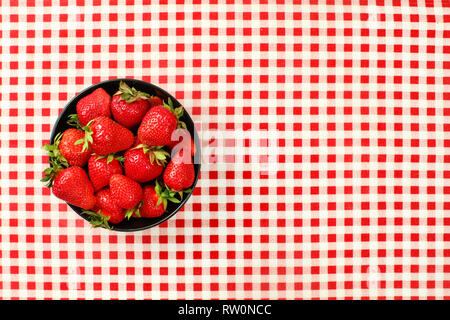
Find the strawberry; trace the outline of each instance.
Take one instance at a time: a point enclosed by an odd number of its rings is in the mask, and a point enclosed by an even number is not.
[[[168,152],[158,147],[148,147],[140,143],[137,147],[127,150],[124,156],[124,167],[126,176],[138,182],[143,183],[152,180],[161,175],[163,171],[166,159],[169,155]]]
[[[77,140],[78,140],[85,135],[82,131],[75,129],[69,129],[61,133],[59,133],[55,136],[53,144],[48,144],[43,146],[42,149],[46,150],[48,155],[53,163],[60,165],[58,166],[68,167],[71,165],[80,166],[80,167],[85,165],[90,154],[89,151],[83,150],[81,146],[75,144]]]
[[[191,156],[186,158],[188,159],[184,159],[183,154],[183,149],[174,156],[166,167],[164,171],[163,176],[164,181],[168,187],[175,191],[180,191],[189,192],[192,190],[184,190],[190,187],[193,183],[195,178],[195,173],[193,164]]]
[[[167,188],[163,191],[157,180],[155,186],[149,185],[145,186],[143,190],[143,199],[142,204],[140,208],[140,216],[150,218],[161,216],[167,208],[167,200],[176,203],[180,203],[180,200],[174,197],[176,193],[171,191]]]
[[[54,195],[72,205],[88,210],[94,207],[96,203],[96,199],[94,195],[94,189],[85,171],[80,167],[76,166],[72,166],[61,170],[61,167],[48,168],[45,172],[48,175],[42,180],[46,181],[50,181],[49,186],[51,186]]]
[[[83,150],[91,148],[91,152],[101,155],[106,155],[127,149],[133,145],[135,139],[133,134],[131,131],[109,118],[104,116],[99,116],[87,124],[83,129],[85,132],[85,137],[75,142],[80,144],[83,143]]]
[[[157,96],[150,96],[148,99],[148,101],[150,105],[150,107],[163,105],[163,103],[162,99]]]
[[[68,162],[70,166],[78,166],[83,167],[87,162],[90,156],[90,152],[87,150],[81,150],[83,149],[81,145],[75,145],[76,141],[84,137],[84,132],[80,130],[74,129],[67,129],[62,135],[61,140],[59,144],[59,149],[62,155]]]
[[[92,183],[96,192],[109,184],[110,177],[114,174],[122,174],[123,172],[122,167],[119,162],[122,161],[122,157],[115,157],[113,153],[107,156],[99,156],[95,154],[89,158],[88,165],[89,176]]]
[[[101,212],[105,217],[109,217],[108,221],[115,224],[120,223],[125,217],[125,210],[118,206],[114,201],[109,188],[105,188],[97,192],[96,197],[96,206]]]
[[[132,209],[136,207],[142,199],[143,192],[141,186],[135,181],[123,175],[119,174],[113,174],[110,179],[110,186],[111,194],[116,204],[120,207],[126,209]]]
[[[162,202],[157,205],[159,198],[154,186],[145,186],[143,190],[143,201],[142,206],[140,209],[140,213],[141,217],[151,218],[160,216],[166,211]]]
[[[76,109],[78,116],[79,121],[82,126],[87,126],[88,122],[100,116],[111,117],[111,109],[110,111],[111,98],[107,92],[103,88],[98,88],[90,94],[86,96],[79,100],[76,106]]]
[[[137,91],[134,87],[130,88],[125,82],[121,81],[119,87],[119,91],[117,91],[113,97],[111,104],[111,111],[114,118],[117,122],[127,128],[131,128],[139,124],[150,107],[149,99],[150,95],[141,91]]]
[[[163,106],[154,106],[145,115],[138,129],[138,136],[142,143],[151,146],[163,146],[171,144],[171,137],[174,130],[178,127],[186,127],[185,123],[177,120],[183,115],[183,106],[173,109],[173,103],[169,97],[168,104],[164,103]]]

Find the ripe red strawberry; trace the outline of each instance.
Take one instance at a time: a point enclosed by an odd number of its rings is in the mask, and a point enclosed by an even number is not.
[[[83,167],[87,162],[90,156],[89,150],[82,150],[83,148],[81,144],[75,145],[76,141],[84,137],[84,132],[80,130],[74,129],[67,129],[62,135],[62,137],[59,143],[59,149],[62,156],[66,159],[70,166],[78,166]]]
[[[94,189],[85,171],[81,167],[75,166],[71,166],[71,167],[61,170],[54,174],[51,178],[53,184],[52,191],[55,196],[75,206],[88,210],[94,207],[96,203],[96,199],[94,195]]]
[[[144,194],[143,195],[143,201],[142,205],[140,209],[140,213],[141,217],[152,218],[161,216],[165,211],[164,204],[161,202],[157,205],[159,198],[154,186],[145,186],[143,190]]]
[[[82,151],[83,147],[76,144],[76,141],[85,135],[82,131],[75,129],[69,129],[61,133],[59,133],[55,136],[53,144],[48,144],[43,146],[42,149],[46,150],[52,164],[62,167],[69,167],[69,165],[84,166],[89,158],[90,152],[86,150]]]
[[[188,188],[193,184],[195,177],[195,173],[192,158],[188,157],[184,160],[183,154],[183,150],[180,150],[171,160],[167,166],[164,171],[163,177],[164,181],[168,187],[175,191],[182,191]]]
[[[148,98],[148,101],[150,105],[150,107],[163,105],[163,103],[162,99],[157,96],[152,96]]]
[[[138,129],[138,136],[142,143],[151,146],[163,146],[171,144],[171,136],[174,130],[179,126],[185,127],[184,123],[177,120],[183,115],[183,107],[174,108],[170,98],[167,105],[164,102],[163,106],[154,106],[145,115]]]
[[[80,139],[77,143],[83,143],[83,149],[91,148],[91,152],[101,155],[106,155],[130,148],[133,144],[135,139],[133,134],[131,131],[109,118],[104,116],[101,116],[96,118],[86,126],[84,127],[85,135],[84,139]]]
[[[178,203],[181,201],[175,198],[176,192],[173,192],[168,189],[163,190],[159,183],[156,180],[155,186],[149,185],[145,186],[143,190],[143,199],[141,207],[139,208],[140,216],[150,218],[161,216],[167,208],[167,201]]]
[[[117,122],[127,128],[131,128],[139,124],[150,107],[150,103],[148,100],[151,96],[146,93],[138,91],[134,88],[130,88],[125,82],[121,81],[120,83],[119,90],[113,97],[111,104],[111,111],[114,118]]]
[[[160,147],[156,147],[150,148],[141,144],[134,148],[127,150],[124,156],[124,167],[126,176],[138,182],[143,183],[152,180],[161,175],[163,171],[166,158],[170,155]]]
[[[114,174],[123,174],[122,166],[120,164],[119,160],[123,160],[119,157],[116,157],[112,154],[105,156],[99,156],[95,154],[89,158],[88,165],[89,176],[92,183],[96,192],[109,184],[110,177]]]
[[[141,186],[135,181],[123,175],[119,174],[113,174],[110,179],[110,186],[111,194],[115,202],[119,207],[127,209],[132,209],[136,207],[142,199],[143,193]]]
[[[96,197],[96,208],[101,211],[101,214],[106,217],[109,217],[108,221],[115,224],[120,223],[125,217],[125,210],[117,205],[114,201],[109,188],[105,188],[97,192]]]
[[[76,108],[78,116],[79,121],[82,126],[87,126],[88,122],[100,116],[111,117],[111,109],[110,111],[111,98],[107,92],[103,88],[98,88],[90,94],[84,97],[78,101]]]

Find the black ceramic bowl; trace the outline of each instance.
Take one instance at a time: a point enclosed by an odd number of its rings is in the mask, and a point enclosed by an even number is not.
[[[181,105],[176,98],[164,90],[152,84],[140,80],[130,79],[111,79],[95,84],[83,90],[71,100],[67,104],[59,116],[53,128],[50,140],[50,143],[53,144],[55,136],[60,133],[72,127],[67,124],[68,116],[76,113],[76,106],[79,100],[101,87],[111,96],[118,91],[120,81],[125,81],[130,87],[134,87],[138,90],[157,96],[167,102],[168,98],[172,100],[175,108]],[[178,212],[184,205],[192,193],[184,194],[182,202],[177,204],[169,201],[165,213],[159,217],[155,218],[136,218],[124,219],[120,224],[111,224],[112,230],[125,232],[138,231],[153,227],[160,224],[168,219]],[[195,180],[191,188],[194,189],[199,177],[201,153],[199,140],[197,131],[191,118],[185,109],[184,114],[180,119],[186,123],[187,128],[194,140],[196,148],[196,153],[194,157]],[[81,208],[68,204],[72,209],[84,219],[88,221],[89,219],[86,215],[81,214],[82,210]]]

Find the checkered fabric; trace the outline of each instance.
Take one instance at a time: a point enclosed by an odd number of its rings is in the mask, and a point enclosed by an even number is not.
[[[105,0],[0,0],[1,103],[0,198],[0,298],[6,299],[450,299],[450,108],[450,1],[326,0],[197,1]],[[54,122],[67,101],[87,86],[109,78],[138,78],[160,86],[177,97],[196,122],[203,146],[201,178],[185,209],[160,226],[133,234],[94,229],[39,182],[48,159],[40,147],[48,142]]]

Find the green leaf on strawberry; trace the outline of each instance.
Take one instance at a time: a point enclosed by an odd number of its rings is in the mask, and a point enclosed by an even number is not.
[[[44,173],[44,177],[39,181],[43,182],[47,182],[45,186],[50,189],[53,185],[53,181],[58,173],[63,169],[64,169],[61,165],[51,160],[50,161],[51,166],[45,169],[43,173]]]
[[[116,95],[120,95],[121,99],[126,101],[127,103],[131,103],[140,99],[146,100],[147,99],[152,96],[150,94],[143,92],[137,90],[133,87],[130,88],[124,81],[121,81],[119,85],[119,90],[114,94]]]
[[[69,125],[81,130],[82,128],[82,126],[79,120],[78,114],[72,114],[68,116],[69,120],[67,122]]]
[[[158,206],[162,203],[165,211],[167,209],[167,205],[168,201],[172,202],[173,203],[180,203],[182,199],[178,199],[174,196],[178,193],[171,190],[167,187],[167,185],[163,188],[156,179],[155,181],[155,190],[158,196],[158,200],[156,206]]]
[[[142,148],[145,155],[147,152],[151,163],[152,165],[155,161],[158,166],[164,166],[167,162],[167,158],[171,156],[170,155],[167,151],[162,148],[165,146],[148,146],[144,144],[140,144],[133,148],[134,149],[138,149]]]
[[[93,120],[89,121],[87,125],[81,128],[85,133],[85,137],[76,141],[74,145],[83,144],[83,148],[82,151],[84,152],[86,150],[90,149],[90,144],[94,143],[93,142],[93,138],[92,136],[93,132],[91,128],[90,129],[90,124],[94,121]]]
[[[108,221],[110,218],[110,216],[106,216],[102,214],[101,209],[96,212],[89,210],[83,210],[82,213],[88,215],[90,219],[89,221],[94,228],[103,227],[107,229],[112,230],[112,228],[109,224]]]
[[[68,167],[69,165],[68,161],[67,161],[61,153],[59,149],[59,146],[63,133],[60,132],[55,136],[53,144],[48,144],[43,146],[42,149],[48,152],[47,153],[47,154],[50,158],[50,160],[55,162],[61,165],[61,166]]]
[[[178,128],[182,128],[186,129],[186,125],[185,122],[181,121],[180,119],[184,114],[184,110],[183,106],[180,106],[176,108],[174,108],[173,102],[171,98],[169,96],[167,103],[163,101],[163,106],[174,114],[178,121],[177,129]]]
[[[115,156],[115,159],[122,164],[123,164],[123,163],[125,160],[124,156]]]
[[[70,167],[68,162],[61,153],[59,149],[59,146],[61,139],[63,133],[60,132],[55,136],[53,144],[49,144],[42,146],[42,149],[46,151],[49,158],[50,167],[46,168],[44,171],[44,176],[41,180],[41,182],[47,182],[46,187],[52,187],[54,178],[55,178],[58,172],[65,168]]]
[[[137,217],[141,217],[140,210],[143,204],[143,201],[140,201],[138,205],[135,208],[129,209],[128,208],[125,214],[125,218],[129,220],[133,215],[134,213]]]
[[[191,188],[186,189],[178,191],[176,190],[171,189],[166,183],[165,186],[165,187],[168,191],[170,195],[178,194],[179,195],[181,200],[183,199],[184,194],[192,193],[193,189]]]
[[[120,156],[115,153],[111,153],[113,154],[105,155],[101,155],[97,156],[97,160],[104,159],[102,158],[107,158],[107,164],[111,163],[114,159],[115,159],[121,163],[123,163],[125,159],[124,158],[123,156]]]

